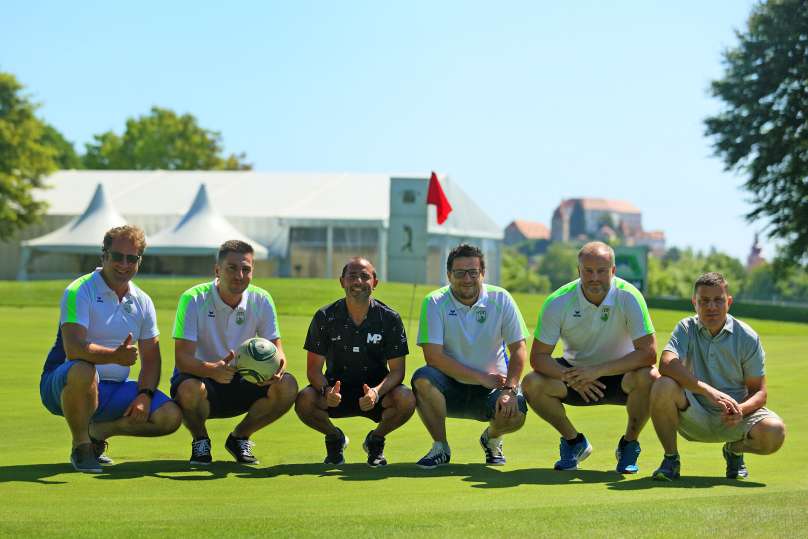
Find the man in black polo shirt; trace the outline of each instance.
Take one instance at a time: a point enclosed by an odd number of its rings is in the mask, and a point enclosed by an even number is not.
[[[378,283],[374,267],[366,258],[355,257],[343,267],[340,283],[346,297],[317,310],[310,325],[304,347],[307,351],[307,374],[310,385],[299,393],[295,406],[296,413],[305,424],[324,434],[327,453],[324,464],[337,465],[344,463],[343,451],[349,439],[331,422],[330,418],[361,416],[369,418],[379,424],[365,438],[363,448],[368,455],[367,464],[372,467],[387,465],[383,452],[386,435],[402,425],[411,417],[415,409],[414,394],[402,383],[405,371],[405,357],[408,352],[407,339],[400,316],[393,310],[370,296]]]

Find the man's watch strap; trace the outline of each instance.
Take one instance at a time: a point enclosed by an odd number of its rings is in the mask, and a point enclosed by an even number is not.
[[[147,388],[140,388],[137,394],[139,395],[144,394],[148,396],[150,397],[148,398],[153,398],[155,393],[155,390]]]

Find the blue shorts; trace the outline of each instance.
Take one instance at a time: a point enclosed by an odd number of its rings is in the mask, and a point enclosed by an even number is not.
[[[130,403],[134,400],[138,392],[138,382],[130,381],[117,382],[113,381],[100,381],[98,385],[98,407],[91,419],[92,422],[103,422],[116,420],[123,416]],[[46,409],[55,415],[63,416],[61,401],[62,390],[66,384],[69,370],[77,361],[69,360],[54,370],[42,374],[40,385],[40,394],[42,402]],[[150,415],[172,399],[157,389],[151,401]]]
[[[411,383],[417,397],[415,381],[420,378],[425,378],[442,393],[446,401],[447,417],[489,421],[495,416],[495,408],[501,389],[490,389],[483,386],[466,384],[460,382],[429,365],[425,365],[414,372]],[[519,412],[527,414],[527,403],[519,388],[517,396]]]

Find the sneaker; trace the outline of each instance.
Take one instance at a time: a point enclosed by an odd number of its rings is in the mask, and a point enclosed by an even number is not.
[[[96,459],[101,466],[113,465],[114,461],[105,454],[109,444],[106,440],[97,440],[91,437],[90,439],[93,447],[93,451]]]
[[[726,464],[726,477],[732,479],[737,479],[742,480],[748,478],[749,474],[744,462],[744,458],[743,454],[734,454],[729,449],[729,443],[726,443],[723,447],[722,451]]]
[[[680,460],[678,455],[672,456],[665,455],[658,469],[653,472],[652,479],[660,481],[671,481],[680,478]]]
[[[192,454],[190,460],[190,464],[195,465],[208,465],[212,462],[211,449],[211,442],[209,438],[202,438],[197,440],[192,441]]]
[[[368,456],[367,463],[370,467],[387,466],[387,461],[383,453],[385,442],[385,438],[374,435],[372,430],[367,434],[362,447]]]
[[[638,440],[634,440],[626,443],[621,450],[619,441],[615,453],[617,461],[616,472],[623,474],[634,474],[638,472],[639,468],[637,464],[637,461],[641,451],[640,445]]]
[[[92,443],[84,443],[77,446],[71,451],[70,460],[73,467],[76,471],[87,473],[100,473],[103,471],[94,454]]]
[[[503,453],[502,448],[503,444],[501,440],[491,445],[489,437],[489,431],[487,427],[480,437],[479,442],[484,451],[486,463],[487,465],[500,466],[506,464],[506,459]]]
[[[439,466],[444,465],[449,463],[451,454],[447,446],[444,450],[444,444],[439,442],[435,442],[429,452],[417,462],[418,466],[424,469],[433,469]]]
[[[245,464],[259,464],[259,460],[253,454],[252,449],[255,444],[248,438],[240,438],[234,437],[231,432],[228,436],[225,445],[225,447],[229,453],[233,456],[238,463]]]
[[[566,440],[562,437],[560,440],[560,459],[554,465],[554,470],[574,470],[578,469],[578,464],[587,458],[592,452],[592,447],[584,435],[583,440],[573,445],[568,444]]]
[[[325,435],[325,442],[327,455],[323,462],[333,466],[337,466],[344,463],[344,450],[347,446],[349,442],[348,437],[338,428],[338,436],[333,436]]]

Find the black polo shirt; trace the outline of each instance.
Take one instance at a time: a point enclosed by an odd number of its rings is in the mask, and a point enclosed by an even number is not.
[[[372,387],[381,382],[389,373],[387,360],[408,355],[407,337],[399,314],[381,302],[372,298],[368,313],[364,321],[357,327],[349,315],[346,304],[346,300],[343,298],[318,310],[315,314],[309,328],[304,348],[309,351],[326,357],[326,377],[330,386],[340,379],[341,387],[361,391],[362,384],[367,384]]]

